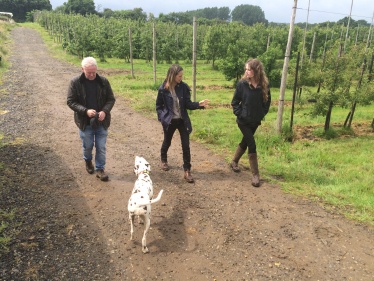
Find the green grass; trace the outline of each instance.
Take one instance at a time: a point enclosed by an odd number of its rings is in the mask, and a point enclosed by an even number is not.
[[[374,105],[357,107],[352,124],[359,123],[369,132],[364,136],[356,136],[352,129],[341,127],[345,120],[349,110],[335,107],[332,112],[330,130],[324,133],[325,116],[312,117],[309,113],[312,105],[302,99],[296,102],[293,122],[294,130],[290,129],[292,90],[287,89],[285,95],[285,104],[283,116],[283,134],[279,135],[275,132],[278,106],[272,105],[266,119],[258,129],[255,136],[259,158],[259,164],[262,177],[282,185],[283,190],[322,202],[327,207],[335,208],[350,218],[374,224],[374,162],[372,155],[374,151],[374,135],[370,131],[370,124],[374,116]],[[193,128],[191,139],[202,143],[229,161],[242,137],[235,120],[232,110],[229,106],[234,92],[233,81],[226,81],[220,72],[212,69],[211,64],[204,61],[197,61],[197,81],[196,102],[205,98],[211,99],[211,107],[206,110],[191,111],[190,115]],[[109,77],[114,92],[125,97],[133,108],[152,118],[156,118],[155,105],[157,89],[162,82],[170,65],[165,63],[157,64],[157,82],[153,83],[153,63],[142,60],[134,60],[135,79],[129,75],[130,63],[114,58],[108,58],[106,63],[99,62],[99,67],[104,68],[124,69],[126,74]],[[24,24],[24,26],[34,28],[41,33],[52,54],[61,60],[80,65],[80,58],[66,53],[38,24]],[[319,137],[319,141],[304,140],[292,141],[296,133],[295,129],[300,128],[311,127],[313,135]],[[184,81],[192,87],[192,63],[178,62],[184,69]],[[279,89],[271,87],[272,101],[279,100]],[[240,164],[248,166],[247,160],[243,157]],[[349,138],[338,138],[343,135]]]
[[[8,62],[9,52],[9,46],[8,48],[10,42],[8,38],[10,32],[15,26],[9,23],[4,22],[0,22],[0,56],[3,58],[0,62],[0,84],[2,84],[2,78],[4,73],[8,71],[8,68],[12,65]]]

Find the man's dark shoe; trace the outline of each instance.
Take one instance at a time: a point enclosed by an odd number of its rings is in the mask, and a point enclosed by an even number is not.
[[[194,183],[194,179],[192,177],[190,170],[186,170],[184,173],[184,177],[187,182],[190,183]]]
[[[169,169],[169,167],[167,163],[165,162],[161,162],[161,169],[165,171],[168,171]]]
[[[105,170],[97,170],[96,175],[97,178],[100,178],[101,181],[107,181],[108,179],[108,175],[103,171]]]
[[[93,161],[85,161],[86,163],[86,169],[89,174],[93,174],[94,172],[94,168],[92,162]]]

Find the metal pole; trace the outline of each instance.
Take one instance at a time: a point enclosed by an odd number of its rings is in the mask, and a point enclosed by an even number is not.
[[[282,128],[283,106],[284,108],[284,98],[286,86],[287,74],[290,57],[294,25],[296,14],[297,4],[297,0],[294,0],[292,11],[290,26],[287,45],[284,62],[282,74],[279,102],[278,109],[277,120],[276,129],[279,134],[281,134]]]

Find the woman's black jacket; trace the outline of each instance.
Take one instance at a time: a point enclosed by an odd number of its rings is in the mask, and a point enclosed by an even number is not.
[[[171,94],[169,90],[164,88],[167,80],[159,87],[158,94],[156,101],[156,108],[158,119],[161,123],[164,129],[167,131],[173,117],[173,99]],[[191,89],[186,83],[182,82],[175,86],[175,91],[177,96],[179,100],[180,109],[182,118],[185,126],[189,134],[192,132],[192,128],[190,119],[187,110],[203,109],[205,107],[200,107],[198,102],[192,102],[190,93]]]
[[[256,126],[261,125],[261,121],[265,116],[268,113],[271,101],[270,88],[268,91],[268,99],[266,103],[263,102],[262,88],[259,84],[256,89],[251,85],[249,85],[248,81],[243,79],[244,80],[239,81],[236,88],[231,104],[233,108],[233,112],[237,117],[237,123],[243,125],[247,124],[252,126]]]

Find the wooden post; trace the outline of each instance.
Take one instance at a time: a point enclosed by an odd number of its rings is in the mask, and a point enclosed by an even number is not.
[[[321,71],[323,70],[325,64],[326,54],[326,49],[328,34],[329,22],[328,20],[326,35],[325,43],[324,48],[323,59]],[[319,84],[317,92],[318,94],[320,91],[321,82],[319,82]]]
[[[309,63],[313,62],[312,61],[314,49],[316,36],[316,31],[314,34],[312,46],[311,50]]]
[[[309,14],[310,4],[310,0],[309,0],[308,9],[307,18],[305,30],[304,32],[303,47],[301,59],[301,67],[300,65],[301,69],[302,69],[304,54],[305,46],[306,36],[307,30],[308,20]]]
[[[70,24],[68,21],[67,26],[67,32],[68,36],[69,44],[71,44],[71,40],[70,36],[69,25]]]
[[[176,46],[175,57],[175,61],[177,65],[178,63],[178,32],[176,35]]]
[[[367,42],[365,50],[365,54],[366,53],[369,43],[370,36],[372,28],[374,15],[374,11],[373,14],[371,23],[368,36]]]
[[[62,38],[61,37],[62,35],[60,25],[60,21],[58,21],[59,33],[59,42],[62,43]]]
[[[154,84],[156,84],[156,34],[155,23],[153,23],[153,64],[154,80]]]
[[[195,15],[193,18],[193,74],[192,72],[193,80],[192,88],[193,94],[193,102],[196,102],[196,69],[197,51],[196,45],[197,39],[197,18]]]
[[[333,26],[332,35],[331,36],[329,49],[331,49],[331,43],[332,45],[334,31],[334,27]]]
[[[298,52],[296,67],[295,79],[293,95],[292,107],[291,114],[291,120],[290,127],[292,130],[293,124],[294,107],[296,95],[297,84],[298,72],[298,71],[300,55],[300,52]]]
[[[130,52],[130,57],[131,71],[131,75],[133,79],[134,77],[133,64],[132,49],[132,45],[131,30],[131,26],[129,26],[129,36]]]
[[[73,27],[74,35],[75,45],[77,53],[77,56],[80,57],[78,48],[76,36],[75,27],[74,23],[73,22]]]
[[[359,32],[359,25],[358,23],[357,34],[356,32],[355,46],[357,45],[358,36]]]
[[[369,69],[369,75],[368,80],[371,81],[372,76],[372,72],[374,57],[374,55],[372,55],[372,57]]]
[[[339,46],[341,44],[342,36],[344,27],[344,23],[343,21],[342,28],[340,38]]]
[[[347,30],[345,39],[344,48],[344,54],[345,52],[347,40],[349,29],[350,22],[352,10],[353,4],[353,0],[352,0],[350,13],[348,21]]]
[[[277,118],[276,131],[277,129],[278,134],[281,134],[282,128],[283,106],[284,108],[284,98],[286,86],[287,74],[290,57],[290,56],[292,41],[294,26],[295,19],[297,6],[297,0],[294,0],[292,11],[290,26],[287,45],[284,62],[281,81],[280,93]]]

